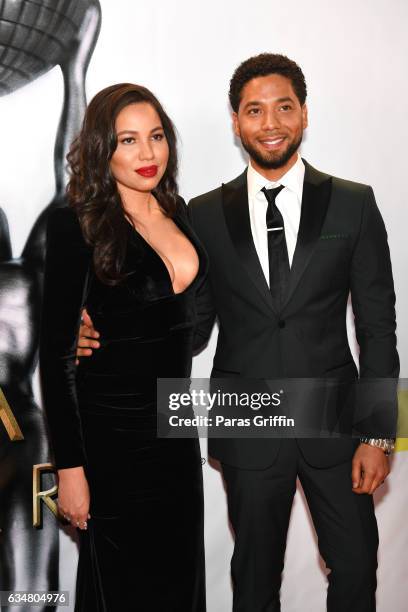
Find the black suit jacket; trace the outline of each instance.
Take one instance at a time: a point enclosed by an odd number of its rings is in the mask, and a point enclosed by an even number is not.
[[[248,203],[246,171],[236,179],[192,200],[189,207],[194,228],[210,255],[210,270],[207,283],[201,289],[198,305],[200,323],[197,330],[196,348],[203,346],[209,337],[216,315],[219,320],[219,333],[212,376],[227,377],[236,375],[248,378],[351,378],[359,376],[349,348],[346,325],[346,309],[350,291],[355,318],[356,334],[360,350],[360,377],[387,377],[398,378],[399,362],[396,349],[395,296],[386,231],[371,187],[333,177],[318,171],[305,162],[305,175],[298,237],[290,274],[289,288],[281,310],[276,312],[256,251],[251,232]],[[273,463],[280,444],[278,439],[209,439],[209,454],[227,464],[250,469],[264,468]],[[306,459],[310,464],[323,467],[337,464],[350,458],[359,441],[351,439],[303,439],[298,442]]]

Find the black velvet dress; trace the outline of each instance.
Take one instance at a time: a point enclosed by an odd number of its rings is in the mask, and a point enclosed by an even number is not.
[[[207,262],[206,255],[189,225],[185,204],[180,200],[175,222],[195,246],[200,262],[198,275],[184,292],[175,295],[166,266],[160,257],[130,224],[124,270],[128,276],[119,286],[111,287],[101,283],[93,272],[92,250],[85,244],[76,215],[68,208],[58,209],[49,217],[40,357],[43,397],[58,469],[84,465],[91,492],[90,518],[87,531],[81,531],[75,611],[80,612],[115,612],[123,610],[146,612],[204,612],[205,606],[204,549],[203,544],[203,499],[201,458],[197,439],[159,439],[156,434],[156,378],[161,377],[188,377],[190,373],[196,311],[194,294],[206,275]],[[100,335],[101,347],[75,367],[76,342],[83,305],[87,309]]]

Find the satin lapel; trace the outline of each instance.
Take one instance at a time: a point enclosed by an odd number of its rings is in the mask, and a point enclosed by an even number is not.
[[[271,295],[257,254],[252,235],[249,212],[247,184],[247,177],[246,171],[232,182],[222,186],[222,197],[224,214],[228,230],[233,244],[237,253],[251,280],[268,306],[273,310]]]
[[[321,173],[312,167],[304,160],[305,166],[305,175],[302,198],[300,222],[298,236],[291,269],[288,289],[285,302],[283,308],[287,305],[292,296],[310,260],[314,250],[317,245],[330,200],[332,183],[329,175]]]

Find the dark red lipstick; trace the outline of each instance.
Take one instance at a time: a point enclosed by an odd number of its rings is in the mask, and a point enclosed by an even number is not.
[[[153,177],[157,174],[158,170],[158,166],[156,165],[151,165],[153,166],[149,166],[136,169],[135,171],[142,176],[147,178],[152,177]]]

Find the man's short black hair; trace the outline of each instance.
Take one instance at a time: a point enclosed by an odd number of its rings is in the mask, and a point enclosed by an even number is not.
[[[285,56],[280,54],[263,53],[250,58],[241,63],[235,71],[230,82],[229,98],[232,109],[237,113],[240,104],[242,91],[245,85],[252,79],[273,74],[278,74],[289,79],[301,105],[305,104],[307,93],[307,89],[304,75],[300,67],[292,60]]]

